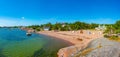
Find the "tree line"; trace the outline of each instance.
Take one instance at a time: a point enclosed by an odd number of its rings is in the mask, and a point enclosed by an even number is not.
[[[31,28],[35,30],[40,31],[44,29],[45,28],[49,28],[49,30],[53,30],[66,31],[78,30],[85,29],[95,29],[93,28],[98,27],[99,24],[93,23],[89,23],[91,24],[87,23],[78,21],[77,22],[71,23],[54,23],[56,24],[49,23],[40,25],[36,25],[28,26],[28,28]]]

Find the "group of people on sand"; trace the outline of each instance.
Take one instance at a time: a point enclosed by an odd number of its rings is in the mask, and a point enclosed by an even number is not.
[[[96,34],[95,33],[88,30],[86,31],[88,35],[92,34]],[[81,34],[85,33],[85,31],[81,30],[78,32]],[[99,30],[98,34],[102,34],[101,30],[100,32]],[[72,31],[72,33],[75,33],[75,31]]]

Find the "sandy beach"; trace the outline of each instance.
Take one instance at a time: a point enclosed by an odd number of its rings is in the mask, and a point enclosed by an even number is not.
[[[54,37],[60,39],[67,41],[75,45],[72,46],[63,48],[61,48],[58,52],[58,57],[62,57],[60,56],[64,57],[68,57],[75,54],[76,53],[78,53],[76,52],[86,47],[90,41],[98,38],[102,38],[103,36],[103,31],[89,30],[83,30],[83,33],[80,33],[80,31],[61,31],[57,32],[51,31],[41,31],[37,33],[42,34]],[[77,47],[77,51],[76,49]]]

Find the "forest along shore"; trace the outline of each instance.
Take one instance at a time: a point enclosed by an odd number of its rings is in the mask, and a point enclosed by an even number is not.
[[[68,41],[73,44],[75,44],[73,46],[65,47],[66,48],[61,48],[58,52],[58,57],[69,57],[75,54],[81,50],[82,49],[86,47],[90,41],[91,41],[98,38],[102,38],[103,36],[103,31],[89,30],[82,30],[82,33],[79,29],[79,31],[61,31],[57,32],[51,31],[41,31],[37,33],[42,34],[54,37],[60,39],[64,39],[62,40]]]

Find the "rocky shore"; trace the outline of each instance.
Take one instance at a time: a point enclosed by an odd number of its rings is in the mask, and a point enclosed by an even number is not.
[[[80,51],[75,55],[72,57],[120,57],[120,42],[113,41],[109,40],[106,38],[98,38],[100,39],[96,39],[92,41],[91,42],[87,47],[88,48],[83,49],[85,50]]]

